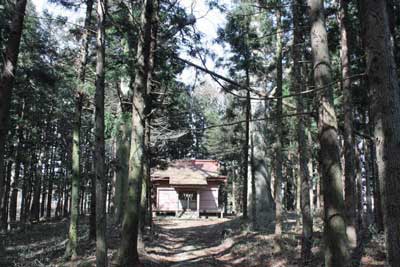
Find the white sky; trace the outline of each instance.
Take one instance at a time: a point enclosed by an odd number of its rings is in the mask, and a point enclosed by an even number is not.
[[[188,14],[192,13],[197,19],[195,26],[197,30],[203,34],[202,43],[202,47],[206,47],[210,51],[219,56],[226,54],[223,47],[213,42],[217,36],[217,30],[225,24],[225,20],[224,15],[220,13],[217,9],[210,10],[206,0],[180,0],[179,3],[182,7],[186,8]],[[32,1],[40,15],[44,10],[48,10],[53,15],[67,16],[69,22],[74,23],[78,23],[78,20],[84,16],[84,7],[77,11],[69,10],[58,5],[49,3],[47,0],[32,0]],[[195,72],[193,68],[187,66],[178,79],[187,84],[191,84],[194,82],[193,77],[195,76]],[[206,59],[206,64],[209,69],[214,70],[224,75],[224,70],[216,70],[214,62],[209,58]],[[197,64],[202,65],[201,61],[190,57],[183,53],[181,56]],[[220,3],[228,4],[231,1],[225,0],[219,0]],[[205,79],[214,84],[213,80],[206,75]],[[200,72],[199,75],[201,77]]]

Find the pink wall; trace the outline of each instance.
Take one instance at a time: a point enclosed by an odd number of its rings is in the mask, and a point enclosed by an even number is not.
[[[207,189],[200,191],[200,210],[214,210],[218,208],[218,188],[216,187],[208,187]]]
[[[175,190],[174,188],[163,187],[159,187],[158,189],[157,187],[157,206],[158,210],[167,211],[174,211],[177,209],[178,205],[178,194]]]
[[[178,206],[178,194],[174,187],[157,187],[157,209],[161,211],[173,211],[177,210]],[[214,210],[218,209],[218,186],[207,186],[209,187],[200,190],[200,211],[207,210]],[[196,191],[192,189],[191,191]]]

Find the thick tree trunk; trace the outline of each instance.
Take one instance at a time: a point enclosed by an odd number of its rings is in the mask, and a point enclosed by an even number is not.
[[[313,220],[311,215],[310,198],[310,175],[309,171],[310,151],[310,145],[305,130],[306,125],[304,116],[298,117],[297,132],[299,164],[300,171],[299,169],[300,182],[297,186],[300,192],[300,196],[302,220],[302,239],[301,250],[302,266],[307,266],[311,258],[312,239],[313,231]],[[295,5],[293,5],[293,26],[294,30],[293,47],[293,77],[294,93],[301,93],[304,89],[301,71],[301,67],[299,62],[301,59],[301,52],[299,44],[303,41],[302,34],[300,28],[300,23],[304,4],[302,0],[297,0]],[[296,109],[297,113],[304,113],[304,103],[301,95],[296,98]]]
[[[77,231],[79,208],[79,191],[81,182],[80,153],[80,137],[82,109],[83,104],[84,90],[86,67],[87,61],[89,28],[91,23],[91,19],[93,4],[93,0],[86,0],[86,9],[85,22],[80,49],[81,53],[78,68],[78,87],[76,91],[75,102],[75,110],[73,126],[72,156],[71,201],[71,215],[69,228],[68,241],[66,248],[65,255],[66,258],[77,258]]]
[[[367,0],[363,0],[360,13],[365,15],[363,20],[365,30],[364,37],[365,47],[367,58],[367,72],[371,98],[371,110],[372,120],[374,124],[374,134],[377,153],[377,159],[383,210],[387,253],[387,262],[389,266],[398,266],[400,259],[400,229],[399,225],[400,211],[400,184],[399,180],[400,174],[400,99],[398,79],[390,37],[390,33],[388,16],[386,8],[386,1]]]
[[[142,227],[141,231],[142,236],[145,225],[151,226],[152,222],[151,200],[151,169],[150,171],[151,163],[151,126],[150,128],[151,118],[152,104],[153,100],[151,96],[153,89],[154,85],[153,81],[154,77],[154,68],[157,45],[158,25],[158,11],[159,5],[158,0],[153,0],[154,12],[151,23],[150,44],[149,56],[148,65],[147,87],[146,92],[147,95],[146,100],[145,115],[146,119],[145,124],[145,149],[144,172],[144,177],[141,201],[141,205],[142,213],[140,218]]]
[[[353,109],[352,90],[350,76],[349,49],[348,38],[348,25],[347,21],[348,13],[348,1],[344,0],[338,0],[339,4],[339,12],[338,16],[340,29],[340,49],[342,88],[343,92],[344,126],[343,139],[344,137],[344,157],[345,161],[344,165],[345,187],[345,202],[347,226],[347,234],[350,247],[354,249],[357,245],[356,218],[356,201],[355,180],[356,182],[354,163],[355,165],[355,149],[353,129]]]
[[[371,224],[372,222],[372,207],[371,186],[371,177],[370,162],[370,158],[367,141],[368,140],[364,139],[363,144],[364,163],[365,175],[365,184],[366,190],[365,188],[366,208],[367,206],[366,212],[366,216],[365,220],[367,226]]]
[[[105,78],[105,26],[106,0],[98,0],[97,9],[97,51],[96,74],[95,112],[95,156],[94,161],[95,169],[96,191],[96,265],[99,267],[107,267],[107,254],[106,231],[106,192],[107,188],[106,184],[105,161],[105,141],[104,133],[105,129],[104,112],[104,100]]]
[[[82,100],[82,95],[79,94],[76,98],[73,130],[72,153],[72,171],[71,198],[71,213],[69,229],[68,240],[65,253],[65,257],[68,258],[70,257],[75,258],[77,257],[77,235],[78,213],[79,197],[80,177],[81,173],[80,166],[80,132],[81,122]]]
[[[338,141],[337,123],[336,116],[333,104],[333,91],[331,85],[331,67],[329,55],[327,35],[325,27],[324,6],[324,1],[318,0],[308,0],[308,5],[311,22],[311,41],[313,57],[314,81],[316,88],[325,88],[320,93],[319,97],[318,110],[319,116],[318,121],[318,125],[320,149],[320,157],[323,183],[324,207],[324,228],[325,250],[325,266],[330,267],[342,267],[347,265],[349,257],[348,242],[346,232],[345,209],[343,195],[342,172],[340,157],[340,149]]]
[[[372,139],[369,141],[370,165],[373,184],[373,188],[374,208],[374,220],[377,227],[377,230],[380,232],[384,230],[383,221],[382,206],[380,193],[380,189],[378,176],[376,160],[376,152],[375,145]],[[372,129],[372,127],[370,127],[371,137],[373,133]]]
[[[5,144],[7,137],[9,113],[12,89],[15,77],[21,37],[23,28],[23,24],[27,0],[17,0],[15,6],[15,11],[11,22],[9,39],[8,39],[4,56],[3,70],[1,70],[0,83],[0,211],[3,210],[3,200],[5,176],[6,174],[4,170]],[[0,255],[2,252],[2,242],[0,242]]]
[[[145,0],[142,2],[141,29],[139,36],[137,54],[137,70],[133,86],[132,123],[132,129],[129,170],[127,203],[131,203],[125,207],[122,229],[122,238],[120,247],[118,253],[118,266],[139,266],[139,260],[137,248],[139,219],[140,211],[140,202],[144,163],[145,143],[145,112],[146,96],[149,68],[150,41],[151,35],[151,24],[153,16],[156,11],[152,0]]]
[[[276,79],[277,85],[276,93],[276,97],[278,97],[276,109],[276,143],[275,150],[276,160],[275,173],[274,190],[275,212],[275,235],[279,237],[282,233],[282,206],[281,185],[283,180],[282,165],[283,165],[282,140],[283,123],[282,118],[283,111],[282,100],[283,87],[282,54],[282,39],[281,10],[277,8],[276,15],[276,21],[277,25],[276,29],[277,33],[276,48],[276,64],[277,68],[276,71],[277,75]]]
[[[127,179],[129,171],[129,160],[130,144],[131,124],[130,117],[131,113],[122,111],[120,118],[120,123],[118,127],[117,141],[116,154],[117,163],[116,170],[116,179],[115,200],[116,222],[117,224],[121,223],[123,216],[123,212],[125,204],[128,184]]]
[[[391,40],[393,48],[393,51],[395,62],[398,68],[400,65],[400,13],[399,15],[400,9],[400,5],[399,1],[395,0],[387,0],[387,5],[389,21],[389,25],[391,33]],[[398,70],[398,74],[400,74],[400,70]]]

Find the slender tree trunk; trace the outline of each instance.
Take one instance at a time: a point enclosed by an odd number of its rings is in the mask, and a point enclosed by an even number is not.
[[[95,166],[96,192],[96,265],[99,267],[107,267],[107,254],[106,231],[106,192],[107,188],[106,184],[105,161],[105,145],[104,132],[105,128],[104,115],[104,99],[105,77],[105,26],[106,0],[98,0],[97,9],[97,51],[96,74],[95,112],[95,157],[94,162]]]
[[[46,180],[48,184],[48,169],[49,167],[47,163],[45,165],[45,172],[44,170],[45,175],[43,177],[42,187],[42,191],[40,205],[40,218],[44,217],[45,206],[47,197],[46,184]],[[46,160],[48,161],[47,157]]]
[[[349,50],[348,35],[348,25],[347,21],[348,13],[348,1],[344,0],[338,0],[339,4],[339,12],[338,16],[340,29],[340,50],[342,87],[343,93],[344,131],[343,135],[344,141],[344,157],[345,161],[344,165],[345,187],[345,203],[347,226],[347,234],[350,247],[354,249],[357,245],[356,218],[356,204],[355,181],[356,181],[354,168],[355,158],[355,149],[353,129],[353,120],[354,122],[353,109],[352,90],[350,76]]]
[[[152,0],[145,0],[142,2],[141,29],[138,40],[137,59],[137,70],[133,86],[132,124],[132,129],[130,156],[129,172],[128,183],[129,181],[127,200],[130,205],[125,205],[124,217],[122,227],[122,238],[120,247],[118,253],[118,266],[137,266],[140,264],[137,249],[139,216],[140,214],[140,202],[143,174],[145,147],[145,110],[146,96],[149,68],[150,41],[151,35],[151,24],[153,16],[156,11]]]
[[[91,189],[90,202],[90,209],[89,228],[89,239],[91,240],[95,240],[96,238],[96,178],[94,174],[94,169],[93,171],[90,175],[91,183],[90,191]],[[94,164],[95,163],[92,164],[92,168]]]
[[[75,104],[75,110],[73,128],[72,157],[72,168],[71,201],[71,213],[68,238],[68,242],[66,247],[65,256],[67,258],[71,257],[73,259],[77,257],[77,231],[79,208],[79,191],[81,182],[80,153],[80,134],[82,111],[84,92],[85,77],[87,60],[89,28],[91,23],[91,19],[93,4],[93,0],[86,0],[86,9],[85,22],[80,49],[81,53],[78,68],[78,88],[76,89]]]
[[[50,163],[51,169],[50,174],[48,178],[47,197],[46,217],[47,218],[51,218],[52,207],[53,191],[53,187],[55,171],[54,153],[54,149],[52,147]]]
[[[0,83],[0,211],[3,210],[3,200],[5,176],[6,174],[4,170],[5,144],[7,137],[9,114],[11,99],[12,89],[15,77],[20,43],[23,28],[23,24],[27,0],[17,0],[15,6],[15,11],[10,26],[10,34],[6,46],[4,57],[3,69],[1,70]],[[0,257],[3,253],[3,242],[0,242]]]
[[[64,195],[63,202],[64,200],[63,207],[62,211],[63,209],[62,215],[63,217],[67,217],[69,214],[69,199],[70,201],[69,194],[69,189],[68,172],[66,168],[65,172],[65,176],[63,178],[63,197]]]
[[[63,194],[62,183],[62,179],[63,178],[59,177],[57,185],[56,196],[57,194],[57,201],[55,213],[55,217],[58,218],[61,216],[62,204]]]
[[[282,99],[283,86],[282,55],[282,49],[283,45],[282,40],[281,10],[277,8],[276,15],[276,21],[277,25],[276,29],[277,33],[276,50],[276,62],[277,70],[276,68],[277,76],[276,80],[277,84],[276,97],[278,97],[276,111],[277,120],[276,121],[276,141],[275,152],[276,156],[275,177],[274,185],[275,215],[275,236],[280,237],[282,233],[282,205],[281,186],[283,179],[282,167],[283,163],[283,157],[282,148],[283,150],[282,137],[283,124],[282,117],[283,112]]]
[[[321,180],[320,176],[317,176],[316,187],[316,210],[318,213],[321,209],[321,200],[322,196],[321,185]]]
[[[242,198],[243,214],[243,218],[246,219],[248,218],[248,195],[249,163],[250,162],[249,157],[249,153],[250,131],[251,109],[251,103],[250,92],[251,91],[247,90],[246,95],[246,104],[245,109],[246,107],[245,114],[246,118],[245,129],[245,137],[243,149],[243,185]],[[246,67],[246,84],[248,88],[250,85],[250,80],[248,67]]]
[[[302,192],[300,194],[302,221],[302,246],[301,250],[302,266],[306,266],[309,264],[311,257],[312,239],[313,231],[313,220],[311,215],[310,200],[310,176],[309,172],[310,148],[305,130],[306,125],[304,116],[300,116],[298,119],[297,129],[298,151],[300,169],[299,173],[300,177],[300,182],[298,185],[298,190]],[[300,23],[302,11],[304,4],[302,0],[297,0],[293,8],[294,37],[293,42],[293,76],[295,93],[301,93],[304,89],[301,71],[301,67],[299,62],[301,59],[301,51],[299,45],[303,40],[300,28]],[[297,113],[304,113],[304,103],[301,95],[296,98],[296,109]]]
[[[389,266],[397,266],[400,262],[400,229],[399,225],[400,211],[400,185],[399,181],[400,173],[400,99],[398,79],[393,53],[393,48],[390,39],[391,35],[390,33],[388,16],[386,8],[386,1],[381,1],[363,0],[360,13],[365,15],[363,22],[365,23],[364,28],[366,29],[364,39],[367,58],[367,72],[371,98],[371,102],[372,120],[374,124],[374,134],[377,152],[377,159],[383,210],[387,253],[387,262]]]
[[[356,199],[357,211],[356,215],[357,225],[358,229],[361,229],[362,225],[363,206],[362,195],[362,181],[361,164],[361,160],[359,151],[357,148],[356,153]]]
[[[337,124],[336,116],[333,104],[333,91],[331,85],[331,67],[328,46],[327,33],[325,28],[324,1],[318,0],[308,0],[308,5],[311,22],[311,41],[313,57],[314,81],[316,88],[324,88],[319,95],[318,111],[319,115],[318,122],[319,139],[320,147],[320,156],[324,193],[324,228],[325,250],[325,266],[330,267],[342,267],[347,265],[349,259],[348,242],[346,232],[345,209],[343,196],[342,171],[340,157],[340,149],[338,141]]]
[[[41,178],[41,170],[37,170],[41,168],[41,151],[40,149],[37,153],[39,160],[36,155],[34,162],[33,160],[32,177],[34,177],[33,190],[33,196],[32,201],[30,207],[30,221],[38,221],[39,219],[40,200]]]
[[[232,213],[235,214],[237,213],[237,192],[236,194],[237,188],[237,178],[235,166],[235,164],[233,161],[232,168]]]
[[[315,211],[315,203],[314,198],[315,200],[314,185],[314,181],[313,179],[314,175],[313,162],[312,158],[313,158],[312,150],[312,146],[313,142],[311,137],[311,133],[310,130],[307,130],[306,135],[307,133],[307,137],[309,148],[309,152],[308,171],[309,175],[310,197],[310,206],[311,214],[313,215]]]
[[[5,188],[4,201],[2,213],[1,217],[2,221],[1,224],[4,231],[5,229],[5,232],[8,228],[8,220],[9,208],[8,208],[10,193],[11,177],[13,161],[9,160],[7,164],[6,172],[5,179],[6,177],[5,184]]]
[[[255,148],[254,139],[254,133],[251,133],[250,136],[250,175],[251,181],[250,179],[251,193],[251,200],[250,198],[251,204],[251,219],[252,227],[253,229],[257,229],[257,205],[256,200],[257,202],[256,184],[255,169],[254,146]]]
[[[27,183],[26,170],[27,165],[24,161],[24,173],[25,175],[23,176],[22,193],[20,207],[20,222],[25,222],[25,209],[26,201],[27,187]]]
[[[19,123],[16,130],[18,138],[16,148],[16,154],[15,159],[16,157],[15,168],[14,177],[12,185],[12,190],[10,202],[10,221],[12,224],[16,222],[17,214],[18,187],[19,186],[20,172],[21,168],[20,167],[22,159],[22,153],[24,132],[23,130],[22,123]],[[22,102],[20,111],[19,116],[19,121],[23,121],[25,114],[25,110],[26,106],[25,103],[25,99],[23,99]]]

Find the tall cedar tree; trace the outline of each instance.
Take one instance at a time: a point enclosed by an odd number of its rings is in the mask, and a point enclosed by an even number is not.
[[[313,229],[313,222],[311,214],[310,199],[310,182],[309,163],[311,154],[308,149],[309,149],[308,139],[306,135],[305,128],[306,125],[304,116],[298,117],[297,132],[300,174],[300,184],[298,185],[300,189],[300,206],[302,217],[302,236],[301,251],[302,265],[306,267],[311,258],[312,239]],[[303,41],[302,32],[300,28],[302,20],[302,10],[305,3],[301,0],[297,0],[293,7],[293,30],[294,28],[293,37],[293,84],[295,93],[300,94],[304,89],[301,73],[301,66],[299,62],[301,59],[301,47],[300,45]],[[299,95],[296,98],[296,110],[299,114],[304,112],[304,105],[303,96]]]
[[[127,203],[131,203],[125,207],[122,229],[122,239],[118,254],[118,266],[137,266],[140,264],[137,250],[138,234],[138,229],[140,210],[141,191],[144,167],[145,139],[145,113],[146,95],[149,67],[150,42],[152,18],[155,12],[152,0],[144,0],[142,3],[142,12],[140,21],[141,29],[139,35],[137,54],[137,69],[133,87],[132,116],[132,129],[129,170]]]
[[[283,130],[283,118],[282,120],[283,109],[282,100],[283,86],[282,53],[283,45],[282,40],[283,36],[282,31],[282,16],[280,8],[277,8],[276,13],[276,30],[277,34],[276,47],[276,84],[277,82],[276,97],[278,98],[277,102],[276,121],[276,140],[275,153],[276,157],[275,166],[274,196],[275,204],[275,234],[279,237],[282,233],[282,205],[281,186],[283,179],[283,144],[282,140],[283,138],[282,134]]]
[[[345,182],[345,202],[347,226],[347,232],[349,240],[349,244],[351,248],[355,248],[357,244],[356,225],[356,202],[357,204],[355,186],[356,179],[355,174],[355,146],[353,128],[353,105],[350,74],[348,28],[348,1],[344,0],[339,0],[339,12],[338,16],[340,29],[340,50],[341,68],[342,88],[343,94],[344,128],[343,138],[344,140],[344,152],[345,164],[344,168]]]
[[[327,35],[325,27],[324,1],[318,0],[308,0],[308,6],[311,23],[311,40],[313,59],[314,81],[315,87],[323,89],[319,94],[318,101],[318,135],[320,147],[320,159],[323,183],[324,197],[324,230],[325,252],[325,266],[330,267],[341,267],[346,266],[349,258],[348,243],[346,232],[345,211],[343,195],[342,174],[340,155],[340,149],[338,141],[338,134],[337,121],[333,103],[333,92],[331,84],[331,65],[329,55]]]
[[[97,5],[97,35],[96,48],[97,52],[96,71],[95,113],[95,158],[94,162],[95,166],[96,188],[96,265],[99,267],[103,267],[107,266],[107,254],[106,231],[106,184],[105,161],[105,138],[104,133],[105,129],[104,112],[104,99],[105,77],[105,26],[106,0],[98,0]]]
[[[9,111],[10,107],[12,90],[15,77],[20,44],[23,27],[24,18],[27,1],[25,0],[17,0],[15,6],[15,11],[11,22],[9,39],[8,39],[4,56],[3,68],[1,72],[0,81],[0,213],[0,217],[3,212],[3,199],[5,180],[6,175],[4,166],[5,150],[5,143],[7,138],[9,115]],[[2,245],[0,244],[0,250]]]
[[[374,129],[374,134],[376,147],[377,161],[382,201],[386,241],[387,257],[388,266],[399,266],[400,260],[400,193],[400,184],[399,180],[400,174],[400,91],[392,47],[387,10],[386,1],[368,0],[362,0],[360,13],[364,15],[363,22],[365,23],[364,28],[369,30],[364,32],[364,39],[367,58],[367,73],[370,92],[372,118]]]
[[[89,30],[93,5],[93,0],[86,0],[86,12],[80,50],[80,57],[77,68],[78,72],[78,88],[76,89],[75,102],[75,110],[73,128],[72,155],[72,175],[71,198],[71,214],[67,248],[66,246],[65,256],[75,258],[77,255],[77,228],[79,208],[79,196],[80,192],[79,188],[81,183],[80,153],[80,135],[81,125],[82,109],[84,93],[84,88],[86,69],[88,49],[88,44]]]
[[[243,205],[243,218],[248,219],[248,198],[249,166],[249,153],[250,131],[251,109],[251,105],[250,90],[246,90],[245,116],[245,137],[243,149],[244,150],[243,159],[243,199],[242,197]],[[248,56],[246,56],[246,71],[245,69],[246,75],[246,87],[249,88],[250,84],[249,67],[248,60],[249,62]],[[252,218],[255,219],[254,213]],[[246,51],[246,55],[249,53]]]
[[[150,122],[151,124],[151,116],[153,100],[151,96],[154,84],[153,82],[154,76],[155,58],[156,54],[157,42],[158,31],[159,17],[158,10],[159,12],[159,0],[153,0],[154,9],[151,24],[150,46],[149,57],[148,75],[147,79],[146,102],[147,100],[145,114],[146,114],[145,129],[145,148],[144,175],[145,179],[144,180],[143,185],[145,189],[142,193],[141,205],[142,213],[141,215],[142,225],[143,228],[146,224],[151,227],[152,223],[152,217],[151,188],[151,175],[150,171],[151,157],[150,145],[151,131]]]

